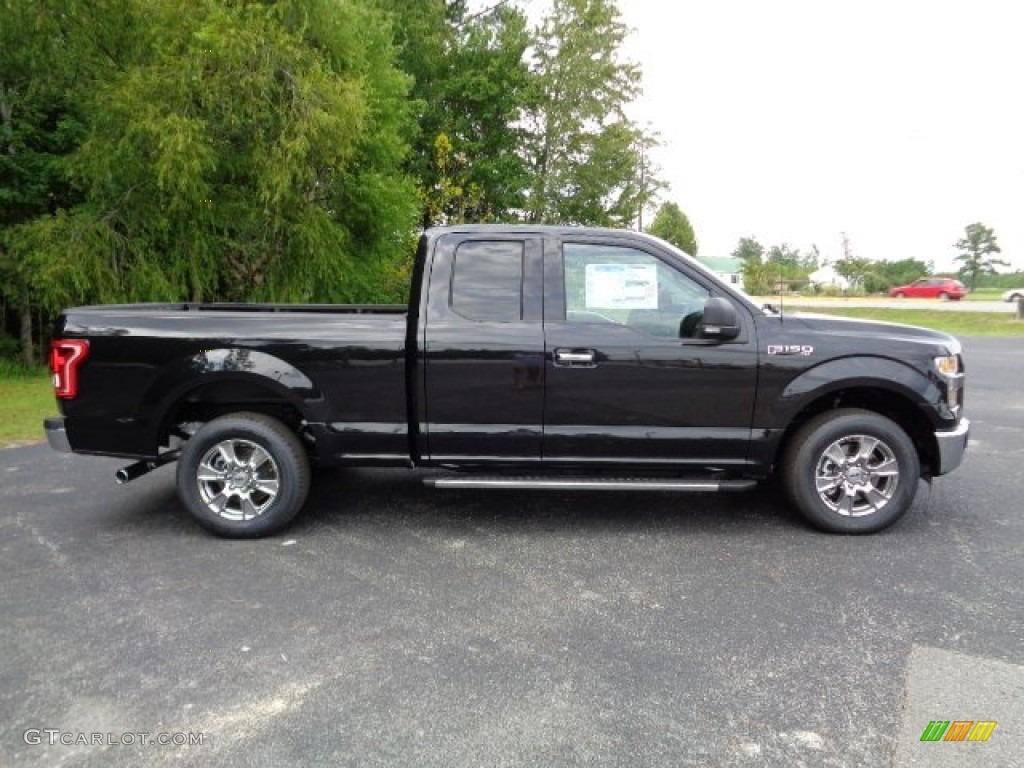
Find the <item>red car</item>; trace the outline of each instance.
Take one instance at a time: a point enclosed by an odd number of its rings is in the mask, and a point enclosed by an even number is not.
[[[891,288],[889,292],[890,297],[901,298],[907,297],[918,298],[938,298],[942,300],[961,300],[967,293],[964,285],[959,281],[950,278],[932,277],[917,280],[910,284]]]

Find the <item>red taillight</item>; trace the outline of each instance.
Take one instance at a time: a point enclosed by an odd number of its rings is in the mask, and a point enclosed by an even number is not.
[[[89,344],[87,340],[55,340],[51,342],[50,359],[50,369],[53,375],[53,380],[56,397],[64,399],[76,398],[78,385],[77,372],[78,367],[86,358],[88,354]]]

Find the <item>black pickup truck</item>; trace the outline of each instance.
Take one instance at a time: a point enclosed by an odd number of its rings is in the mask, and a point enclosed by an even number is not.
[[[198,522],[219,535],[253,538],[285,527],[305,502],[313,465],[433,467],[425,481],[437,487],[691,491],[742,490],[777,472],[784,492],[810,522],[828,531],[852,533],[874,532],[895,522],[910,507],[920,480],[956,469],[966,449],[969,422],[963,416],[964,369],[959,341],[947,335],[915,327],[780,312],[756,305],[692,259],[662,241],[633,232],[598,229],[477,225],[431,229],[420,239],[408,307],[223,304],[161,304],[85,307],[66,310],[57,320],[50,360],[61,416],[44,422],[49,442],[57,450],[135,459],[117,474],[121,483],[175,460],[180,499]]]

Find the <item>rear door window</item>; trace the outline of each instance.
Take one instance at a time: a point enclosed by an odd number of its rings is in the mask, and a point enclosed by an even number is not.
[[[523,319],[523,275],[524,243],[515,241],[468,241],[459,245],[455,252],[450,302],[452,310],[464,318],[480,322],[517,322]]]

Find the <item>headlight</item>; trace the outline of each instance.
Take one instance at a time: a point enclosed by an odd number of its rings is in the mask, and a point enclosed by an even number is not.
[[[955,376],[959,371],[959,358],[955,355],[937,357],[933,360],[939,373],[945,376]]]

